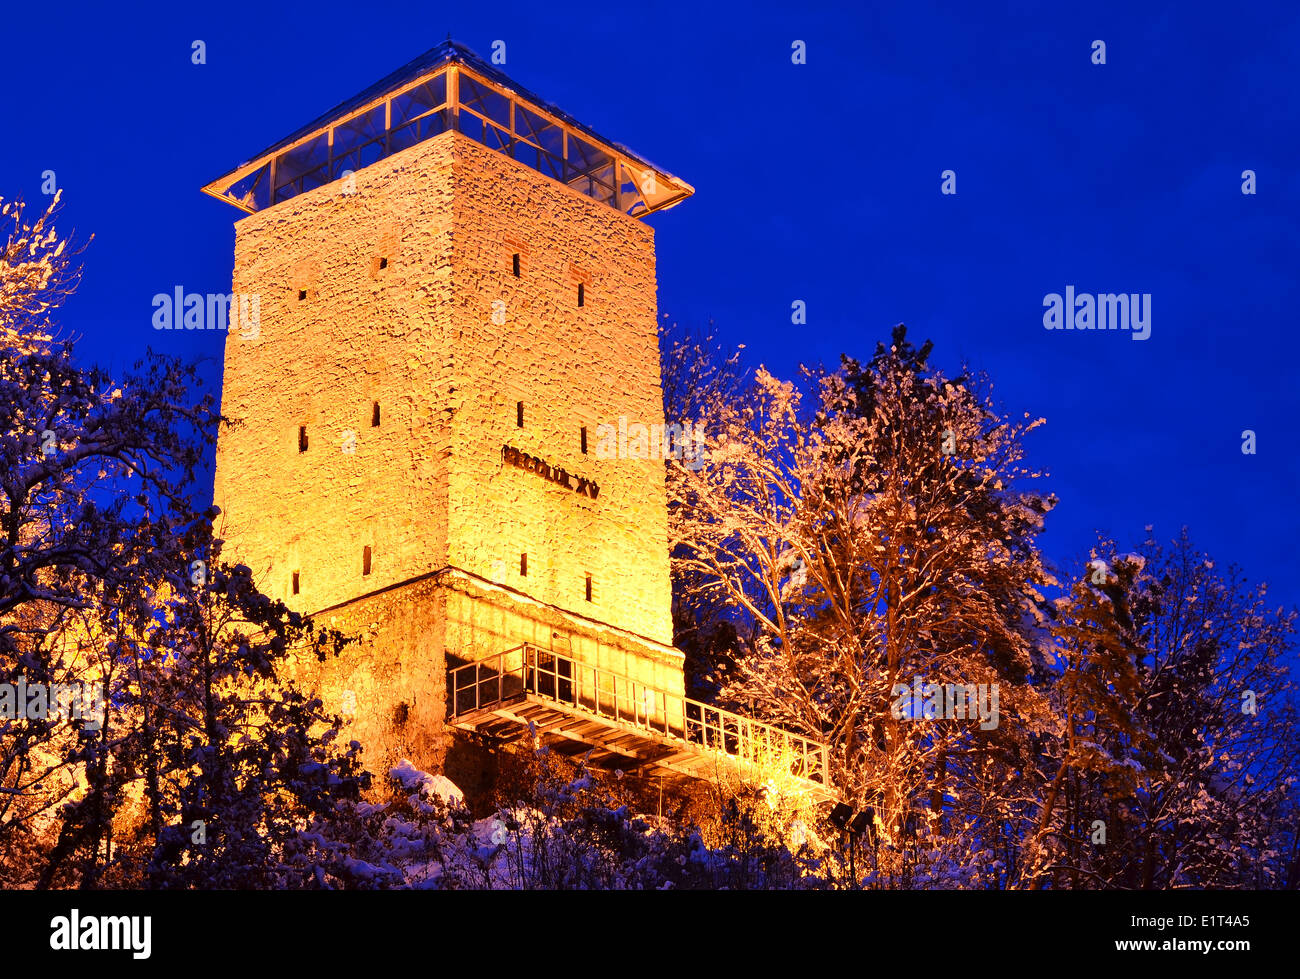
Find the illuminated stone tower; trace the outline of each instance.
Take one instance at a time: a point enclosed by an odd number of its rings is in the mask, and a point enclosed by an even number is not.
[[[237,223],[233,291],[259,300],[257,329],[231,330],[226,345],[222,410],[236,423],[219,436],[215,490],[228,554],[250,565],[268,594],[364,641],[323,667],[302,663],[330,707],[351,715],[373,771],[403,755],[430,769],[443,766],[449,725],[509,738],[531,723],[580,751],[595,746],[615,760],[662,758],[681,768],[668,741],[691,741],[680,652],[673,648],[663,460],[596,457],[601,424],[663,423],[657,334],[654,238],[642,217],[685,200],[692,187],[590,131],[449,40],[203,189],[250,213]]]

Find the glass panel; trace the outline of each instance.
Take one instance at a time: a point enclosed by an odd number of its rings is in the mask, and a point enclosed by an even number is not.
[[[372,164],[383,158],[386,154],[384,148],[384,141],[380,139],[366,145],[358,151],[360,159],[360,166],[364,167]]]
[[[476,82],[463,72],[459,79],[459,100],[461,105],[474,109],[482,115],[509,129],[509,100],[498,93]]]
[[[563,135],[560,127],[543,119],[520,105],[516,104],[515,121],[515,134],[526,139],[557,157],[563,156]]]
[[[611,164],[589,173],[593,184],[593,190],[599,189],[599,192],[607,196],[612,197],[614,185],[614,180],[613,165]]]
[[[512,141],[511,138],[507,132],[494,126],[488,125],[483,139],[483,143],[490,148],[502,151],[507,151]]]
[[[459,131],[478,142],[483,142],[483,131],[485,124],[481,119],[469,112],[462,111],[458,113]]]
[[[517,141],[513,148],[513,158],[527,166],[536,170],[540,169],[538,156],[539,152],[537,148],[521,141]]]
[[[243,205],[257,210],[267,206],[270,200],[269,185],[270,167],[269,162],[230,186],[225,192],[226,197]]]
[[[630,207],[640,197],[640,189],[635,178],[635,171],[619,162],[618,171],[620,179],[618,187],[618,200],[624,207]]]
[[[567,181],[568,186],[583,194],[590,195],[590,182],[589,178],[583,177],[577,177]]]
[[[538,152],[539,160],[538,170],[548,176],[561,181],[563,180],[563,161],[557,156],[553,156],[544,152]]]
[[[300,146],[281,154],[277,159],[276,180],[278,184],[283,185],[327,162],[328,150],[328,135],[324,133]]]
[[[323,185],[329,181],[327,175],[328,167],[322,166],[300,178],[296,183],[300,186],[302,193]]]
[[[339,179],[348,169],[354,172],[360,169],[359,154],[356,150],[342,155],[336,155],[331,162],[330,169],[331,179]]]
[[[390,134],[389,139],[390,152],[396,152],[408,148],[418,142],[420,138],[419,134],[420,122],[418,121],[394,129]]]
[[[333,153],[336,157],[355,149],[367,142],[383,135],[385,112],[383,104],[347,122],[335,127]]]
[[[446,100],[446,75],[440,75],[435,78],[412,88],[393,97],[391,107],[392,126],[396,127],[442,105]]]
[[[611,161],[610,155],[574,135],[570,135],[568,141],[568,154],[567,161],[572,169],[580,173],[594,170],[606,165]]]
[[[419,123],[420,127],[421,139],[427,139],[447,131],[451,128],[450,122],[452,109],[444,109],[421,119]]]
[[[297,195],[299,191],[296,182],[292,182],[281,186],[275,191],[274,200],[277,203],[289,199]]]

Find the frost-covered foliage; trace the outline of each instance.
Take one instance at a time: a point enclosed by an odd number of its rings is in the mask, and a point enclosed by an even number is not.
[[[0,718],[0,886],[247,886],[289,881],[273,855],[286,835],[363,784],[355,748],[331,745],[332,720],[280,679],[280,668],[292,647],[325,655],[342,637],[316,633],[309,623],[259,594],[247,567],[225,565],[211,533],[212,514],[192,507],[191,488],[219,421],[212,397],[198,395],[195,369],[152,353],[121,378],[74,362],[71,342],[55,342],[52,315],[77,281],[76,251],[53,228],[54,205],[32,225],[24,224],[21,207],[9,202],[0,211],[13,225],[0,265],[0,508],[0,684],[92,684],[109,703],[98,728],[81,718],[49,713]]]
[[[142,801],[149,818],[135,830],[143,846],[154,847],[145,870],[151,887],[282,887],[303,885],[295,864],[283,858],[284,849],[307,820],[331,811],[340,801],[359,798],[370,779],[361,766],[360,744],[335,745],[340,719],[323,713],[321,701],[304,695],[282,677],[289,654],[335,655],[345,642],[340,634],[314,629],[311,621],[260,594],[246,565],[229,566],[220,560],[220,542],[203,541],[199,550],[211,563],[204,580],[155,603],[152,621],[135,623],[116,646],[120,663],[131,666],[117,690],[119,723],[129,725],[120,750],[122,761],[142,774]]]
[[[190,489],[220,420],[190,367],[151,354],[121,378],[76,363],[51,318],[80,276],[76,249],[54,231],[55,204],[29,224],[18,202],[0,202],[0,507],[0,684],[91,683],[110,703],[99,727],[51,713],[0,717],[0,887],[629,888],[1157,888],[1300,887],[1300,729],[1289,663],[1295,654],[1297,614],[1274,606],[1234,568],[1221,571],[1187,539],[1125,551],[1103,539],[1058,594],[1035,541],[1055,500],[1038,492],[1022,441],[1040,422],[1009,417],[993,403],[986,379],[943,376],[899,329],[866,366],[846,358],[838,371],[809,371],[796,386],[761,369],[746,377],[736,356],[708,362],[709,336],[664,344],[668,420],[704,427],[711,459],[702,469],[667,461],[674,546],[674,619],[692,693],[828,742],[836,794],[875,820],[850,848],[821,812],[790,805],[789,766],[778,757],[757,784],[715,784],[708,818],[649,817],[604,778],[539,751],[528,789],[479,819],[450,780],[404,762],[387,773],[385,799],[363,768],[363,745],[338,743],[339,720],[285,679],[291,657],[335,655],[347,640],[261,594],[248,568],[223,562],[211,512],[193,508]],[[997,723],[897,710],[898,689],[914,682],[997,685]]]
[[[759,368],[745,397],[702,405],[711,463],[697,471],[675,465],[670,475],[676,574],[689,593],[721,600],[747,637],[746,647],[723,679],[722,699],[831,744],[836,788],[856,808],[872,807],[880,833],[898,855],[920,831],[947,838],[969,819],[991,828],[1035,772],[1027,738],[1052,726],[1046,698],[1029,680],[1045,671],[1040,630],[1041,587],[1051,583],[1034,540],[1053,501],[1031,491],[1036,474],[1022,465],[1023,437],[1039,423],[1008,418],[995,409],[980,378],[948,378],[925,364],[929,348],[914,349],[901,328],[866,367],[846,359],[840,371],[809,373],[805,389]],[[896,684],[911,685],[917,676],[927,682],[999,685],[1001,718],[997,728],[982,729],[973,719],[919,723],[893,716]],[[891,872],[906,877],[907,867],[896,859]]]
[[[1218,570],[1209,556],[1196,550],[1185,531],[1169,548],[1148,540],[1137,553],[1118,554],[1114,541],[1101,540],[1071,593],[1058,601],[1057,635],[1065,668],[1053,692],[1066,722],[1064,740],[1046,746],[1057,768],[1043,807],[1027,874],[1036,885],[1142,888],[1297,886],[1297,791],[1300,775],[1296,690],[1288,662],[1294,658],[1297,614],[1267,604],[1265,586],[1250,586],[1237,569]]]
[[[102,686],[111,671],[113,624],[105,599],[151,567],[156,578],[164,568],[154,551],[157,540],[191,518],[185,496],[203,454],[190,436],[216,419],[212,399],[192,397],[197,382],[194,370],[152,355],[122,378],[74,364],[70,343],[55,343],[53,314],[79,280],[78,248],[54,230],[57,198],[37,220],[28,225],[21,202],[4,202],[0,209],[8,233],[0,259],[0,541],[0,683],[53,684],[84,682]],[[0,718],[0,848],[48,854],[55,840],[66,842],[59,806],[74,807],[78,845],[105,846],[112,809],[111,796],[122,782],[108,756],[108,734],[85,738],[82,726],[68,717]],[[17,884],[39,883],[49,860],[5,860],[3,870]]]
[[[530,798],[475,820],[464,807],[460,791],[443,777],[422,773],[405,761],[388,773],[394,796],[386,803],[349,802],[299,836],[294,846],[295,859],[313,867],[314,881],[324,888],[507,889],[792,889],[834,887],[842,870],[833,853],[817,857],[807,846],[795,853],[764,835],[735,800],[723,812],[711,843],[698,828],[636,814],[581,766],[569,773],[541,748],[536,755],[537,781]]]
[[[715,405],[731,405],[747,394],[747,382],[740,360],[742,347],[723,355],[712,329],[696,331],[667,321],[659,333],[663,364],[661,371],[666,422],[703,424],[713,417]],[[679,561],[674,568],[673,615],[674,645],[683,652],[686,695],[710,703],[719,694],[719,666],[732,663],[743,645],[736,622],[726,614],[729,605],[720,590],[708,588],[709,575],[694,565]],[[678,547],[677,557],[686,557],[686,549]],[[676,472],[670,465],[667,476],[674,480]],[[670,499],[670,511],[678,505]]]
[[[78,286],[82,269],[76,260],[86,246],[73,244],[71,236],[60,235],[55,228],[55,219],[61,207],[61,189],[53,197],[46,210],[29,223],[26,218],[26,205],[21,199],[0,201],[0,227],[6,240],[0,248],[0,336],[8,347],[25,348],[49,339],[53,330],[49,316]]]
[[[855,809],[875,814],[867,884],[879,887],[1282,887],[1300,881],[1295,695],[1285,667],[1295,651],[1295,613],[1265,608],[1263,588],[1249,588],[1237,572],[1223,576],[1183,538],[1168,552],[1149,542],[1133,553],[1104,541],[1064,591],[1043,562],[1036,540],[1056,499],[1034,488],[1041,474],[1024,465],[1024,437],[1042,422],[1011,417],[993,404],[987,379],[967,373],[951,379],[928,365],[929,345],[913,348],[901,326],[865,367],[846,357],[838,371],[809,371],[798,385],[758,369],[737,397],[737,363],[696,340],[667,337],[664,361],[666,412],[701,425],[709,435],[710,464],[698,470],[668,463],[674,560],[675,623],[684,638],[728,636],[730,641],[696,643],[713,670],[704,688],[724,703],[830,743],[836,790]],[[967,717],[915,720],[915,711],[898,716],[893,692],[915,681],[998,685],[1000,718],[992,730]],[[704,382],[686,397],[672,375],[683,372]]]

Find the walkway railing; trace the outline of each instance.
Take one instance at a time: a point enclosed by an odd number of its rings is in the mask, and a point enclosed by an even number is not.
[[[824,744],[713,706],[658,690],[632,678],[526,643],[496,655],[451,669],[448,682],[450,716],[454,717],[494,707],[527,694],[589,714],[753,763],[789,760],[792,774],[826,786],[828,782],[828,749]]]

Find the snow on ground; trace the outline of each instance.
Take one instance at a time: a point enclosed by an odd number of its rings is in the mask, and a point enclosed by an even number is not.
[[[440,774],[429,774],[418,769],[409,760],[402,758],[398,765],[390,770],[389,775],[407,790],[424,790],[426,798],[438,798],[450,806],[459,806],[464,804],[464,794],[451,780]]]

